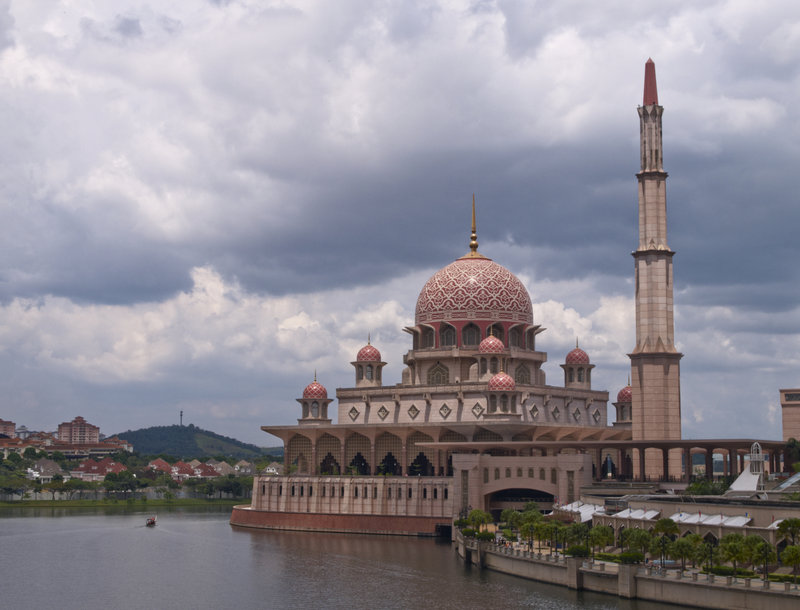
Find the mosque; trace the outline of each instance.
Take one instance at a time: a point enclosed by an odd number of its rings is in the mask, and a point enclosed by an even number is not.
[[[583,488],[604,481],[646,481],[656,489],[689,481],[693,453],[704,453],[708,473],[713,453],[725,455],[725,473],[741,472],[753,439],[682,440],[681,436],[680,353],[675,349],[673,317],[673,252],[667,243],[666,178],[662,163],[662,107],[658,103],[654,62],[647,60],[643,101],[639,108],[641,163],[638,179],[639,244],[634,252],[636,345],[631,349],[631,383],[617,393],[613,402],[615,421],[608,425],[609,393],[592,387],[593,362],[578,345],[563,358],[563,383],[549,385],[542,367],[548,356],[537,344],[545,321],[534,320],[530,296],[522,283],[509,270],[478,251],[474,198],[471,236],[467,253],[435,273],[423,286],[417,299],[414,324],[403,329],[410,335],[411,348],[403,357],[402,382],[383,386],[382,371],[386,363],[377,347],[369,342],[358,351],[353,362],[354,386],[336,389],[337,424],[328,416],[332,399],[317,378],[302,391],[297,426],[262,426],[263,430],[284,441],[285,475],[255,477],[252,504],[233,509],[232,524],[266,528],[416,534],[433,534],[473,507],[495,512],[535,500],[542,509],[574,502]],[[769,470],[776,471],[779,441],[759,441],[770,454]]]

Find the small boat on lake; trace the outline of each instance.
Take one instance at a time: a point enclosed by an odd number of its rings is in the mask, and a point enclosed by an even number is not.
[[[156,526],[156,516],[151,516],[153,517],[148,517],[146,520],[146,526],[148,527],[152,527]]]

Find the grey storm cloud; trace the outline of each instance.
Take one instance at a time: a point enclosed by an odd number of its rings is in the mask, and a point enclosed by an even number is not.
[[[664,118],[665,167],[668,172],[669,241],[675,256],[677,337],[684,351],[685,433],[699,435],[726,398],[715,398],[703,373],[729,370],[741,357],[762,381],[748,394],[753,404],[774,408],[778,384],[796,384],[798,278],[796,228],[800,222],[793,181],[800,154],[790,103],[799,96],[800,8],[790,1],[757,8],[744,1],[647,5],[453,0],[449,2],[312,2],[104,3],[91,7],[0,3],[0,353],[7,365],[0,385],[10,400],[0,415],[34,427],[52,427],[78,411],[108,432],[150,424],[153,414],[183,408],[211,428],[264,444],[258,425],[293,421],[293,400],[317,368],[329,389],[350,383],[350,354],[373,332],[397,380],[417,291],[430,273],[467,250],[470,198],[477,195],[480,250],[524,278],[547,328],[542,344],[551,354],[550,381],[561,373],[556,364],[577,336],[598,361],[596,382],[613,391],[624,382],[631,340],[632,252],[637,242],[638,117],[644,61],[655,59]],[[762,434],[776,435],[774,411]]]

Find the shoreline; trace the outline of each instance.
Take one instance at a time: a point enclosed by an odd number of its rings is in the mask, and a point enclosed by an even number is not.
[[[204,506],[233,506],[241,503],[247,498],[229,499],[180,498],[169,500],[148,500],[144,502],[137,499],[132,501],[124,500],[96,500],[92,499],[74,500],[46,500],[0,501],[0,508],[53,508],[124,507],[128,508],[133,507],[140,508],[159,507]]]

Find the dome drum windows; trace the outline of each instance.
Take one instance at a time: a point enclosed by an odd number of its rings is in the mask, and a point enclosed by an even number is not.
[[[469,323],[462,330],[462,346],[467,347],[474,347],[479,345],[480,341],[480,329],[475,324]]]
[[[443,323],[440,328],[439,334],[440,336],[440,347],[454,347],[456,344],[456,331],[454,327],[448,324]]]

